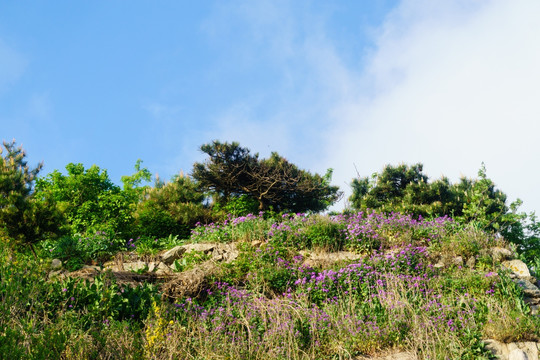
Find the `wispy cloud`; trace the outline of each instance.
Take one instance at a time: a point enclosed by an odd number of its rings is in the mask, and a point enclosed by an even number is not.
[[[264,1],[258,2],[236,1],[225,6],[218,7],[205,24],[204,28],[214,43],[227,43],[223,56],[231,58],[233,66],[239,66],[240,77],[252,75],[255,79],[262,78],[262,83],[249,83],[251,92],[216,114],[214,118],[215,127],[208,130],[208,137],[226,140],[236,140],[265,157],[270,151],[275,151],[315,171],[324,171],[314,159],[320,159],[323,154],[322,144],[329,127],[329,112],[336,101],[344,98],[352,82],[349,71],[344,67],[325,31],[325,18],[305,1]],[[230,24],[235,24],[236,29],[231,29]]]
[[[240,141],[255,151],[276,150],[303,166],[319,173],[330,167],[334,168],[334,182],[345,190],[357,171],[365,177],[388,164],[424,162],[426,173],[434,178],[445,175],[456,181],[463,175],[474,178],[482,162],[486,163],[488,174],[512,199],[523,198],[527,210],[540,209],[540,193],[536,180],[540,174],[536,164],[540,158],[540,148],[537,144],[540,127],[540,30],[536,14],[540,14],[540,3],[534,0],[505,1],[501,0],[454,1],[403,0],[390,12],[381,26],[371,32],[373,44],[355,61],[344,61],[343,39],[332,38],[327,25],[327,14],[310,6],[308,2],[236,2],[217,9],[205,28],[217,43],[230,30],[226,25],[233,23],[244,31],[241,36],[228,40],[233,42],[234,53],[246,74],[256,67],[273,69],[276,79],[216,114],[211,138]],[[345,39],[353,43],[356,38]]]
[[[342,102],[334,107],[335,128],[327,143],[328,154],[327,163],[335,164],[337,183],[347,182],[355,175],[353,163],[364,176],[381,169],[385,163],[423,162],[427,173],[435,178],[445,173],[456,181],[461,174],[474,177],[482,161],[486,163],[489,176],[513,198],[519,197],[523,199],[528,210],[540,209],[540,194],[536,180],[540,174],[536,164],[540,158],[540,148],[537,144],[540,132],[540,41],[540,30],[536,14],[540,14],[540,3],[533,1],[488,1],[470,2],[440,1],[435,8],[431,2],[406,0],[389,15],[376,40],[376,49],[362,75],[362,81],[371,85],[371,92],[357,91],[355,100]]]

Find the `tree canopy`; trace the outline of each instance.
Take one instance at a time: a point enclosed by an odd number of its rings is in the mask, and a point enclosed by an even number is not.
[[[212,143],[202,145],[200,149],[210,157],[205,163],[194,163],[193,178],[197,180],[201,189],[212,192],[215,196],[215,201],[222,204],[243,195],[249,196],[258,203],[258,210],[264,211],[270,209],[277,211],[303,212],[310,211],[317,212],[325,209],[339,199],[342,194],[337,186],[330,185],[332,170],[328,170],[324,177],[299,168],[274,151],[268,159],[259,159],[259,154],[251,154],[249,149],[241,147],[236,141],[232,143],[213,141]]]
[[[485,167],[483,163],[476,179],[470,179],[462,177],[458,183],[453,184],[445,177],[430,182],[428,176],[423,174],[423,164],[408,165],[403,164],[396,166],[388,165],[383,168],[382,172],[374,174],[370,177],[353,179],[352,184],[353,193],[349,199],[353,208],[357,210],[376,209],[383,211],[393,211],[425,216],[441,216],[448,215],[464,223],[474,222],[485,229],[498,231],[508,236],[519,231],[520,217],[515,213],[518,205],[513,204],[508,207],[506,194],[497,189],[493,181],[487,177]]]
[[[127,231],[133,219],[133,207],[138,200],[134,193],[130,191],[124,191],[110,180],[107,171],[101,169],[95,165],[85,169],[83,164],[66,164],[67,176],[56,170],[44,177],[37,180],[36,187],[36,194],[44,199],[52,199],[57,203],[60,210],[64,215],[69,227],[69,231],[73,233],[84,233],[99,230],[106,230],[115,233]],[[129,190],[136,181],[126,185]]]
[[[47,201],[40,201],[33,195],[33,182],[42,167],[41,163],[31,170],[25,159],[26,154],[22,147],[16,147],[15,140],[11,142],[3,142],[4,149],[0,148],[0,230],[4,231],[7,235],[19,243],[30,245],[33,252],[32,244],[38,242],[44,235],[54,235],[58,230],[59,217],[53,204]]]

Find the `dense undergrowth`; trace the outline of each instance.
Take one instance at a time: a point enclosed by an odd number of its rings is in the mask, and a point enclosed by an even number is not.
[[[119,241],[112,234],[100,233],[92,237],[71,237],[41,244],[38,258],[2,247],[0,253],[0,357],[7,359],[346,359],[388,351],[410,351],[422,359],[490,359],[481,339],[492,338],[507,341],[539,340],[540,323],[523,301],[522,292],[484,249],[508,245],[499,237],[456,222],[449,218],[417,219],[397,213],[361,213],[331,216],[294,214],[271,219],[262,214],[228,218],[225,222],[196,226],[189,239],[181,240],[172,237],[161,239],[142,238]],[[119,251],[149,255],[183,242],[235,242],[240,252],[236,261],[219,264],[219,271],[208,275],[207,286],[195,297],[170,300],[161,296],[160,283],[135,286],[119,285],[112,274],[105,272],[92,281],[49,276],[51,258],[61,258],[69,268],[105,261]],[[309,253],[348,251],[361,255],[358,259],[313,264],[308,261]],[[437,266],[438,261],[459,257],[465,261]]]

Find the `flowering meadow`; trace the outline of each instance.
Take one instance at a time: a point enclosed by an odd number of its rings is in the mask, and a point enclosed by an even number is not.
[[[448,217],[430,219],[416,218],[398,213],[360,212],[336,215],[285,214],[272,218],[263,213],[238,217],[230,216],[221,223],[199,224],[185,243],[234,243],[240,252],[234,261],[217,263],[218,270],[208,273],[197,294],[176,298],[162,295],[160,281],[144,282],[135,287],[119,284],[111,272],[106,272],[92,280],[50,276],[50,259],[28,257],[2,248],[0,265],[0,357],[8,359],[346,359],[405,351],[421,359],[490,359],[492,355],[484,347],[483,339],[497,339],[503,341],[537,341],[540,336],[540,323],[523,300],[523,292],[486,250],[495,247],[508,247],[503,238],[460,224]],[[145,239],[132,239],[121,251],[136,254],[137,247],[149,247]],[[172,241],[156,240],[165,250]],[[48,246],[43,252],[58,251]]]

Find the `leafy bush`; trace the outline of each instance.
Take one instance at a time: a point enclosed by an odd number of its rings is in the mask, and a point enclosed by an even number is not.
[[[57,258],[65,262],[70,270],[75,270],[81,267],[82,265],[91,261],[96,262],[103,262],[109,259],[122,250],[126,250],[126,244],[124,240],[117,237],[113,234],[107,233],[103,231],[98,231],[93,234],[85,236],[77,234],[64,236],[57,240],[47,240],[42,243],[42,247],[46,255],[52,258]]]
[[[67,220],[69,232],[73,235],[78,233],[82,234],[100,231],[112,232],[116,234],[128,234],[133,220],[132,212],[134,203],[138,200],[131,191],[123,191],[109,179],[107,172],[94,165],[86,170],[82,164],[71,163],[66,166],[67,176],[56,170],[44,177],[36,180],[36,196],[54,201]]]
[[[136,233],[141,236],[145,236],[162,238],[171,235],[177,235],[181,238],[188,238],[191,230],[197,222],[205,222],[209,217],[209,210],[203,205],[204,195],[197,191],[196,184],[188,177],[181,174],[175,177],[171,181],[164,184],[158,182],[155,187],[146,189],[134,215]]]
[[[172,267],[175,272],[180,272],[188,270],[192,268],[196,265],[201,263],[211,258],[211,254],[205,254],[204,252],[192,250],[186,253],[184,253],[181,259],[176,259],[173,264]]]
[[[96,324],[107,323],[114,320],[119,321],[126,320],[140,322],[147,318],[151,303],[156,300],[156,290],[152,285],[148,284],[132,287],[125,285],[118,285],[114,277],[109,273],[104,273],[97,276],[92,280],[86,280],[82,281],[69,278],[63,281],[52,282],[50,292],[47,299],[47,305],[51,313],[59,312],[66,313],[75,313],[81,322],[82,327],[87,329]]]

